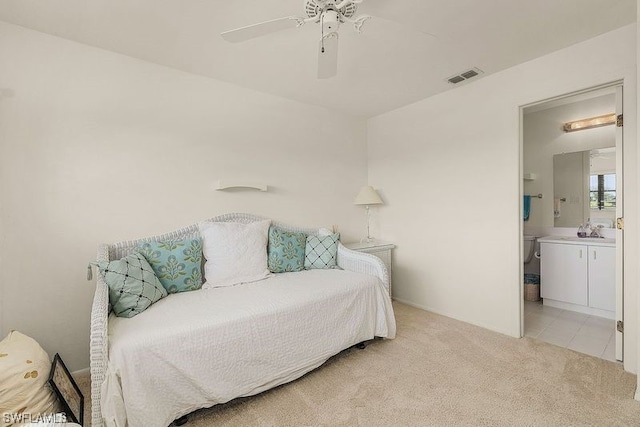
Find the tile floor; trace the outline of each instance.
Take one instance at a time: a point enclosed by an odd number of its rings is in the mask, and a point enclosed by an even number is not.
[[[525,301],[524,312],[524,328],[525,336],[533,338],[576,351],[615,362],[615,321],[599,317],[561,309],[545,306],[540,302]]]

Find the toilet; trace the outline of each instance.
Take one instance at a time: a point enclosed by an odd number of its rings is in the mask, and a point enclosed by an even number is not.
[[[523,256],[524,264],[530,263],[533,258],[535,250],[536,237],[529,235],[524,235],[523,242]]]

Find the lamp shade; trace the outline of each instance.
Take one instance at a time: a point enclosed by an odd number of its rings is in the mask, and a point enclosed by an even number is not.
[[[375,189],[371,186],[363,186],[356,197],[354,201],[354,205],[377,205],[384,204],[382,200],[379,196]]]

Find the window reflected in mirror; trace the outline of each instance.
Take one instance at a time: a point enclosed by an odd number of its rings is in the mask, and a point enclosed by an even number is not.
[[[607,147],[582,151],[557,154],[553,156],[554,186],[554,227],[577,227],[582,224],[593,223],[600,224],[606,228],[612,228],[615,221],[616,199],[616,152],[615,147]]]
[[[596,210],[615,209],[616,205],[616,174],[600,174],[598,175],[590,175],[590,210]]]

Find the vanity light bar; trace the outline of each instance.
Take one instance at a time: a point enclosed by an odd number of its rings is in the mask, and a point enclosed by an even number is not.
[[[616,124],[616,114],[614,113],[599,116],[570,122],[565,123],[563,128],[565,132],[572,132],[580,130],[595,128],[610,125]]]

